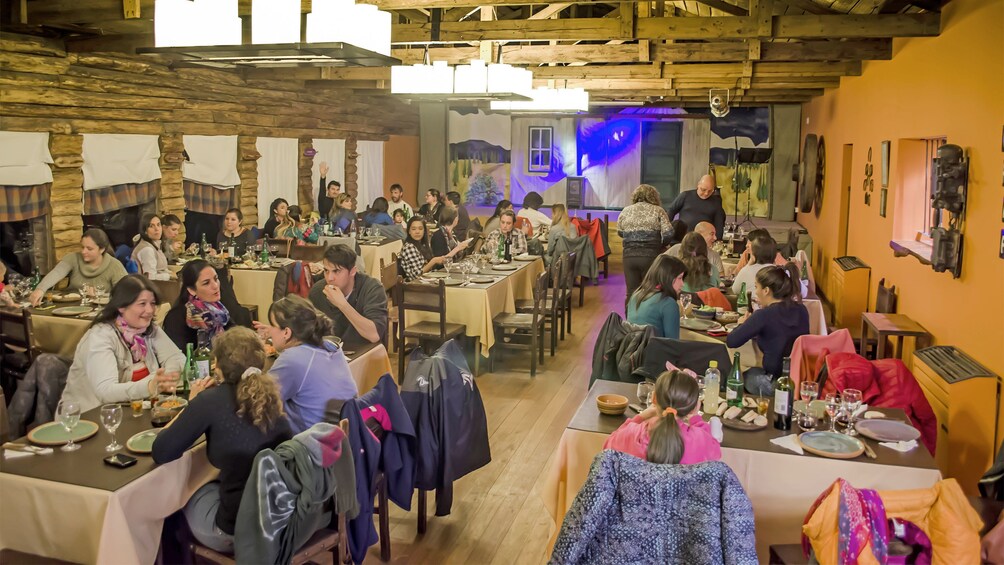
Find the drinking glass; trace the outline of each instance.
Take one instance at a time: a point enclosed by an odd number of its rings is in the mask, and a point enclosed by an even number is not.
[[[680,300],[682,311],[683,317],[688,317],[688,311],[691,305],[692,297],[688,294],[683,294],[680,296]]]
[[[859,434],[854,427],[855,413],[862,403],[862,394],[860,390],[854,389],[844,389],[842,393],[842,403],[847,410],[848,416],[847,426],[845,433],[850,436],[855,436]]]
[[[804,430],[808,430],[814,428],[816,424],[816,420],[813,415],[811,407],[811,402],[818,396],[819,390],[818,382],[802,381],[800,384],[800,398],[805,404],[804,412],[802,417],[799,421],[800,427]]]
[[[703,375],[698,374],[694,373],[694,377],[698,386],[699,393],[698,398],[698,403],[696,409],[697,414],[703,414],[704,396],[705,383]]]
[[[81,412],[79,404],[69,401],[62,400],[57,404],[56,415],[56,419],[68,434],[72,434],[72,432],[79,422]],[[74,443],[71,436],[67,444],[60,449],[63,451],[74,451],[80,448],[80,445]]]
[[[449,279],[451,274],[451,269],[453,265],[453,258],[448,256],[444,257],[443,267]]]
[[[99,304],[105,303],[109,295],[109,290],[105,284],[98,283],[94,285],[95,293],[95,301]]]
[[[642,404],[643,408],[647,408],[650,404],[650,398],[654,388],[654,383],[647,381],[642,381],[638,383],[636,392],[640,403]]]
[[[833,393],[829,393],[825,396],[826,412],[830,420],[830,431],[835,432],[836,417],[837,411],[840,405],[840,397]]]
[[[83,306],[90,305],[92,298],[94,294],[94,288],[89,283],[85,283],[80,286],[81,304]]]
[[[765,416],[767,413],[769,406],[770,399],[766,396],[761,395],[757,397],[757,411],[758,415]]]
[[[202,244],[202,252],[208,255],[212,249],[212,245],[207,241],[206,243]]]
[[[130,391],[129,395],[132,412],[132,417],[141,417],[143,413],[143,404],[146,397],[145,391]]]
[[[121,406],[117,404],[106,404],[101,407],[100,416],[103,427],[112,435],[112,442],[104,448],[108,452],[119,451],[122,447],[117,441],[116,432],[122,421],[123,415]]]

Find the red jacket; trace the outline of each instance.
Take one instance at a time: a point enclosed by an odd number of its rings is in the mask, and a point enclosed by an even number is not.
[[[937,433],[937,420],[922,390],[913,375],[899,359],[885,359],[870,361],[854,353],[833,353],[826,357],[828,377],[820,394],[821,398],[830,392],[838,392],[846,388],[854,388],[862,391],[863,402],[872,407],[896,408],[904,410],[911,422],[921,433],[921,440],[933,456],[935,452]]]

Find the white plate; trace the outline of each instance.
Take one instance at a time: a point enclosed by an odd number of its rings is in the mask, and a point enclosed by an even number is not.
[[[682,327],[688,329],[700,331],[715,331],[723,329],[720,323],[708,320],[696,318],[681,318],[680,325]]]

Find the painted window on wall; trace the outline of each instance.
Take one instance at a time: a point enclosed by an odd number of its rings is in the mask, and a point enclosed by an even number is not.
[[[550,172],[551,167],[552,151],[553,127],[549,126],[530,126],[529,131],[528,156],[527,160],[528,166],[528,172],[534,172],[545,173]]]

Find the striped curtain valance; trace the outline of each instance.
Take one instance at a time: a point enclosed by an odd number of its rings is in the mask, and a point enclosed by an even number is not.
[[[0,222],[10,222],[26,220],[46,215],[51,213],[50,198],[52,182],[42,184],[25,186],[0,185]]]
[[[83,191],[83,215],[90,215],[101,214],[146,203],[154,200],[158,197],[160,189],[160,178],[143,183],[129,183]]]
[[[236,190],[229,188],[225,189],[184,179],[183,184],[183,192],[186,210],[207,214],[218,215],[224,215],[228,209],[234,206]]]

